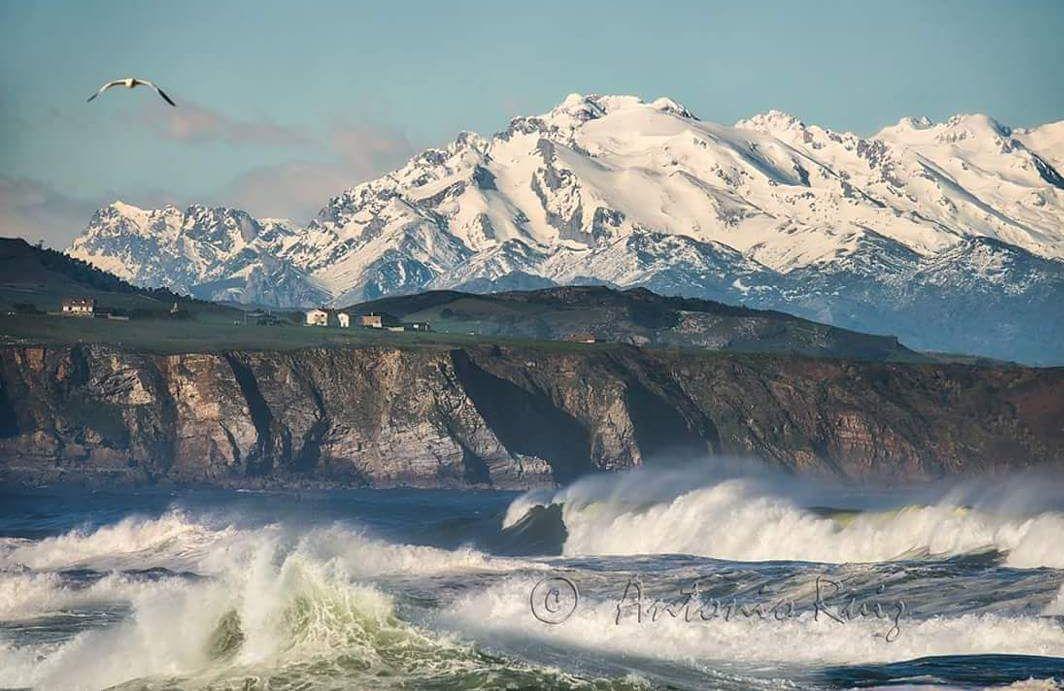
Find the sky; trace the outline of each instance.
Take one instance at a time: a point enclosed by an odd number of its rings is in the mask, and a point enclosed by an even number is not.
[[[463,129],[489,134],[504,128],[510,117],[546,112],[571,92],[670,96],[706,120],[727,123],[776,107],[811,123],[868,135],[908,114],[942,120],[955,113],[984,112],[1011,126],[1029,126],[1064,118],[1064,0],[1005,2],[974,0],[895,0],[891,2],[596,2],[404,2],[228,2],[223,0],[168,2],[0,0],[0,232],[63,248],[87,223],[94,209],[116,199],[143,206],[197,202],[242,207],[259,216],[288,217],[303,223],[342,189],[393,169],[423,147],[444,145]],[[155,80],[179,105],[172,109],[146,89],[112,91],[89,104],[85,99],[104,81],[129,75]]]

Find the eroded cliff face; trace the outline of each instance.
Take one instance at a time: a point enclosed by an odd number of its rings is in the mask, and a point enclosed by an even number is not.
[[[557,349],[488,346],[457,349],[366,348],[155,355],[131,353],[103,346],[29,347],[0,349],[0,481],[24,483],[61,482],[173,482],[235,485],[320,484],[523,487],[567,481],[585,473],[717,455],[750,456],[789,470],[862,479],[917,480],[954,474],[1044,466],[1064,467],[1064,370],[895,364],[651,351],[618,346]]]

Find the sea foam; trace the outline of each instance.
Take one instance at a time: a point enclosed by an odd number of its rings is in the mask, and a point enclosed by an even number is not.
[[[1007,565],[1024,568],[1042,566],[1064,568],[1064,556],[1059,536],[1064,533],[1064,511],[1010,500],[1004,490],[985,500],[983,487],[961,487],[936,492],[930,502],[912,503],[904,491],[877,495],[867,506],[847,507],[852,498],[826,485],[819,488],[788,478],[764,474],[750,476],[716,475],[700,471],[657,471],[637,470],[610,477],[588,478],[553,493],[533,492],[515,499],[507,513],[504,524],[512,525],[532,507],[560,503],[567,536],[563,549],[566,556],[589,555],[688,554],[743,561],[788,560],[834,563],[888,561],[922,554],[953,555],[988,550],[1004,552]],[[1011,493],[1026,498],[1026,493],[1014,488]]]

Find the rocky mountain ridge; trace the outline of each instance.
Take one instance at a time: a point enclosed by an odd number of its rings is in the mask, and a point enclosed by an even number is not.
[[[726,126],[700,120],[675,100],[574,94],[546,114],[517,118],[489,139],[466,131],[445,147],[426,150],[392,173],[353,187],[329,200],[314,221],[303,227],[287,221],[259,220],[233,209],[143,210],[117,203],[99,212],[68,252],[140,285],[169,285],[198,296],[278,305],[341,304],[435,288],[461,288],[481,291],[596,283],[779,309],[855,330],[897,335],[912,348],[960,351],[1038,363],[1064,362],[1058,305],[1064,293],[1064,180],[1057,167],[1064,156],[1059,122],[1027,130],[1009,128],[984,115],[956,116],[940,124],[909,117],[869,138],[806,124],[796,117],[773,111]]]

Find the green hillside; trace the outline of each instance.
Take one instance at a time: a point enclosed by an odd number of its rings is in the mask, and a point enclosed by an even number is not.
[[[644,289],[618,290],[600,286],[577,286],[479,295],[452,291],[434,291],[415,295],[385,298],[350,307],[355,313],[384,312],[406,321],[429,321],[435,330],[477,335],[550,340],[594,340],[657,347],[693,347],[744,352],[761,352],[881,360],[921,361],[926,357],[901,345],[895,338],[855,332],[773,311],[756,310],[705,300],[661,296]]]

